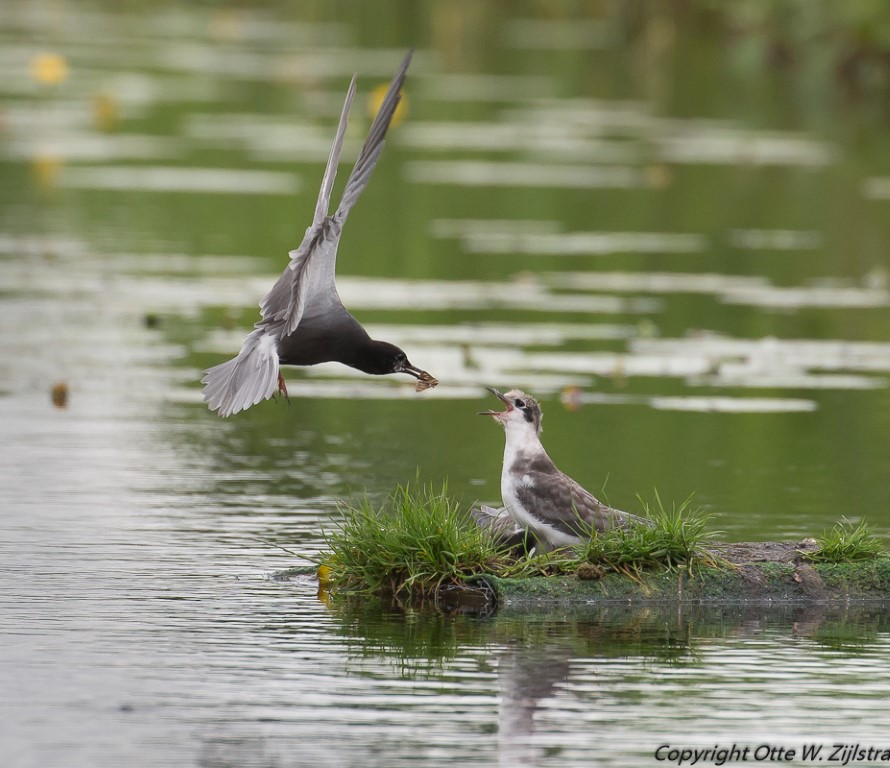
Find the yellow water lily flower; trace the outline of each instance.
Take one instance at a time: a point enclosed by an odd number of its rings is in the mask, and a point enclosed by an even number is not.
[[[59,85],[69,77],[69,67],[65,57],[57,53],[43,52],[33,57],[30,63],[31,76],[39,83],[46,85]]]
[[[330,566],[323,564],[317,568],[317,576],[320,586],[325,586],[331,583],[332,570]]]
[[[378,112],[389,87],[389,84],[381,84],[372,90],[369,94],[367,102],[367,110],[368,116],[371,120],[376,116]],[[390,126],[398,125],[407,116],[408,98],[406,93],[402,90],[400,100],[396,108]]]

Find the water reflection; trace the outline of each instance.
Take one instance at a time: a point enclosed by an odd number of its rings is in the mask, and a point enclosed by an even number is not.
[[[400,675],[412,680],[447,679],[459,670],[474,670],[475,685],[491,685],[496,697],[490,723],[498,738],[490,747],[501,765],[584,764],[594,743],[600,760],[632,755],[647,760],[662,738],[691,737],[684,728],[692,714],[723,706],[736,715],[735,725],[700,719],[695,738],[730,738],[739,742],[763,737],[756,718],[771,714],[771,739],[798,739],[808,731],[806,702],[834,695],[831,691],[862,685],[875,658],[887,644],[888,626],[885,606],[828,607],[729,605],[718,607],[656,605],[634,608],[617,605],[545,611],[508,607],[485,620],[424,615],[380,614],[378,609],[335,603],[330,610],[357,664],[366,669],[377,661],[394,665]],[[783,690],[781,710],[746,698],[752,685]],[[857,732],[863,732],[857,718],[880,706],[875,698],[844,721]],[[831,681],[825,679],[829,662]]]
[[[499,648],[510,657],[510,666],[531,677],[536,659],[548,657],[548,649],[561,648],[552,655],[555,659],[636,658],[670,666],[682,661],[695,662],[706,649],[740,639],[767,636],[805,640],[816,649],[871,653],[873,644],[885,642],[890,626],[890,616],[884,603],[834,604],[796,604],[728,603],[708,606],[678,603],[654,603],[634,606],[618,603],[554,607],[508,602],[494,614],[479,618],[459,613],[453,618],[430,611],[396,609],[340,598],[326,604],[339,634],[349,642],[351,651],[362,657],[378,657],[396,664],[403,675],[414,677],[437,672],[443,664],[477,645]],[[550,676],[550,686],[568,676],[569,668],[559,664],[557,676]]]
[[[551,698],[558,685],[569,678],[572,651],[570,647],[550,643],[525,649],[511,648],[501,653],[497,661],[500,692],[498,726],[498,766],[533,766],[537,764],[534,741],[536,716],[543,712],[546,700]]]

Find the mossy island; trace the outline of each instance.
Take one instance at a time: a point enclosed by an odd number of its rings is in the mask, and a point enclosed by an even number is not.
[[[340,519],[324,534],[327,550],[319,555],[310,571],[318,574],[320,588],[335,596],[381,599],[402,606],[422,606],[450,612],[488,613],[504,605],[606,603],[610,601],[723,603],[742,602],[872,602],[890,599],[890,556],[865,522],[841,521],[832,528],[798,542],[727,543],[719,541],[719,532],[708,530],[709,517],[687,500],[679,504],[664,505],[656,492],[653,504],[641,501],[644,523],[596,532],[578,546],[538,554],[533,541],[506,540],[482,525],[446,489],[418,485],[398,487],[380,508],[367,501],[342,507]],[[297,568],[279,574],[305,573],[311,569]]]

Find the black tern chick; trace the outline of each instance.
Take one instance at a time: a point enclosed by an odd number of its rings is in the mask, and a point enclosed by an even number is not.
[[[542,413],[540,406],[534,398],[517,389],[503,394],[492,388],[487,388],[507,406],[505,411],[483,411],[479,415],[490,415],[505,428],[506,440],[501,480],[502,501],[505,509],[522,528],[533,533],[540,549],[545,551],[578,544],[594,530],[600,531],[643,519],[605,505],[571,478],[559,470],[546,452],[540,440]]]
[[[262,316],[244,342],[237,357],[205,371],[203,396],[210,409],[226,418],[280,392],[288,396],[279,365],[314,365],[322,362],[336,361],[370,374],[408,373],[416,378],[418,391],[432,387],[438,383],[434,377],[410,363],[404,351],[392,344],[372,339],[355,318],[344,308],[335,286],[335,263],[343,224],[367,183],[382,151],[386,133],[400,99],[400,94],[414,50],[404,58],[389,87],[346,184],[339,206],[333,216],[328,213],[331,194],[344,141],[349,111],[356,93],[356,77],[352,78],[324,175],[313,219],[299,247],[289,253],[290,263],[260,304]]]

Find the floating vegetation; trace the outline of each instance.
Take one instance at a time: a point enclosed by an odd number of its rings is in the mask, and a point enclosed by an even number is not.
[[[465,235],[462,240],[463,249],[468,253],[505,254],[513,256],[517,253],[550,256],[585,256],[627,253],[682,254],[701,253],[707,249],[707,239],[704,235],[662,232],[579,232],[525,234],[521,233],[481,232]]]
[[[143,317],[143,324],[145,328],[150,329],[156,329],[160,327],[161,323],[161,319],[159,315],[155,313],[151,312],[147,312]]]
[[[491,527],[480,527],[442,485],[442,489],[399,487],[379,509],[368,501],[345,507],[335,529],[324,536],[329,549],[317,557],[319,586],[325,593],[382,598],[403,607],[429,605],[446,612],[467,612],[487,615],[505,595],[509,601],[585,603],[598,600],[818,600],[885,599],[890,581],[890,557],[866,524],[843,521],[814,540],[791,543],[722,544],[714,541],[717,532],[708,529],[709,516],[691,504],[691,498],[666,507],[656,491],[653,504],[640,499],[645,520],[602,532],[594,532],[582,544],[537,555],[532,541],[511,536],[507,543],[500,543]]]
[[[659,495],[656,491],[654,503],[650,504],[640,499],[646,521],[632,521],[630,525],[593,534],[589,539],[577,548],[580,563],[592,565],[603,574],[613,571],[637,578],[645,571],[684,568],[691,573],[703,567],[716,567],[723,562],[705,546],[717,533],[706,530],[710,516],[692,506],[692,496],[681,503],[665,507]]]
[[[831,563],[843,563],[868,561],[887,554],[880,539],[872,534],[866,521],[860,521],[857,525],[845,519],[835,524],[833,528],[824,530],[817,538],[818,549],[804,554],[805,558],[814,562]]]
[[[618,165],[591,167],[582,167],[578,165],[457,160],[437,161],[413,161],[405,165],[405,175],[408,181],[415,183],[452,185],[470,187],[514,187],[522,185],[529,187],[546,187],[570,189],[622,189],[639,188],[645,186],[645,178],[637,168]]]
[[[292,174],[278,171],[191,167],[157,166],[82,166],[67,170],[62,181],[62,186],[75,189],[106,190],[129,190],[147,192],[194,192],[208,194],[273,194],[292,195],[300,190],[300,179]]]
[[[736,229],[729,232],[729,240],[732,246],[744,250],[767,250],[780,251],[813,250],[820,247],[823,239],[820,232],[811,230],[769,229]]]
[[[62,409],[67,408],[69,396],[69,388],[66,382],[61,381],[54,384],[51,389],[51,400],[53,405],[58,408]]]
[[[679,397],[650,397],[646,404],[657,410],[665,410],[695,412],[748,414],[753,413],[784,413],[811,412],[817,410],[818,404],[812,400],[797,398],[788,398],[697,396]]]
[[[478,526],[443,486],[439,491],[429,486],[415,490],[409,486],[399,487],[382,507],[376,508],[366,499],[356,506],[345,506],[335,529],[324,534],[329,551],[319,559],[326,586],[350,593],[383,595],[401,601],[435,601],[442,587],[464,585],[485,575],[516,579],[540,576],[573,575],[580,579],[597,579],[613,572],[636,578],[645,572],[681,569],[693,574],[702,567],[720,567],[724,562],[705,546],[715,534],[706,530],[708,517],[692,507],[690,499],[666,509],[657,493],[652,505],[641,500],[646,521],[596,534],[579,546],[538,555],[500,544],[486,529]]]

